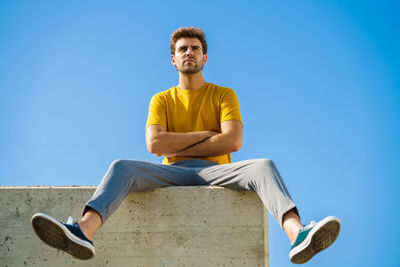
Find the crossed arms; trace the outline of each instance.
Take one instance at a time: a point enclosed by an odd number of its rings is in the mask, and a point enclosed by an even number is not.
[[[199,131],[183,133],[167,132],[165,128],[159,125],[152,125],[146,128],[146,142],[149,152],[157,155],[157,156],[180,157],[207,157],[218,156],[238,151],[241,147],[242,143],[242,123],[236,120],[231,120],[221,123],[221,133],[217,133],[212,131]]]

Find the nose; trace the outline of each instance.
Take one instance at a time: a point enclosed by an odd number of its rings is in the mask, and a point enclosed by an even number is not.
[[[189,46],[187,50],[186,49],[186,54],[189,55],[193,55],[193,51],[192,47]]]

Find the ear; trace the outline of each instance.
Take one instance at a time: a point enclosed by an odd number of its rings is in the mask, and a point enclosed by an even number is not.
[[[204,54],[203,57],[203,66],[206,64],[207,60],[207,54]]]
[[[175,57],[175,55],[171,55],[171,64],[175,66],[176,66]]]

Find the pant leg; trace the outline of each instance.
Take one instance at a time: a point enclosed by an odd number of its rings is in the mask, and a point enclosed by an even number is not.
[[[111,165],[91,199],[85,205],[83,212],[84,215],[89,208],[93,209],[99,213],[102,219],[103,224],[109,217],[119,206],[125,198],[131,192],[140,192],[147,191],[162,187],[169,186],[196,185],[205,185],[205,182],[190,168],[178,166],[165,165],[141,161],[129,160],[116,160]]]
[[[282,223],[283,215],[293,208],[298,215],[297,209],[274,163],[268,159],[255,159],[251,160],[247,160],[234,163],[217,165],[204,168],[197,168],[197,174],[211,185],[216,185],[238,190],[242,190],[244,189],[253,191],[257,193],[263,203],[281,226],[282,228]]]

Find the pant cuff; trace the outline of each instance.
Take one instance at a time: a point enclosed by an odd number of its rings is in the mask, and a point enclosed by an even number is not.
[[[88,210],[91,209],[93,210],[100,215],[102,223],[101,225],[103,225],[106,219],[106,217],[103,211],[102,213],[99,208],[98,208],[92,204],[88,203],[86,203],[82,213],[82,218]]]

